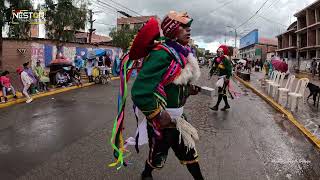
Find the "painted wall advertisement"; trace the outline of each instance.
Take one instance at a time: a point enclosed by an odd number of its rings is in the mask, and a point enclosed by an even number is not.
[[[259,39],[258,33],[258,29],[256,29],[252,31],[251,32],[240,39],[240,48],[242,48],[258,43]]]
[[[73,47],[68,47],[64,46],[64,47],[58,49],[56,46],[49,44],[32,43],[31,46],[31,66],[35,66],[37,61],[40,61],[42,66],[44,67],[48,67],[50,65],[51,61],[55,59],[58,52],[61,52],[64,56],[64,57],[68,58],[73,61],[75,57],[76,56],[80,56],[85,58],[88,52],[93,50],[95,50],[91,48]],[[122,50],[119,48],[114,47],[111,47],[107,48],[98,48],[105,50],[107,54],[111,59],[113,62],[116,58],[120,58],[122,55]]]

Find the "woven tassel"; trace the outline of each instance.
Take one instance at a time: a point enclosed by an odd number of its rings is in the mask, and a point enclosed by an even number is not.
[[[195,141],[200,139],[199,138],[199,137],[196,129],[189,123],[183,118],[177,118],[176,121],[176,127],[179,132],[180,132],[179,139],[179,143],[180,145],[181,141],[182,138],[185,145],[186,146],[188,151],[191,149],[195,148]]]

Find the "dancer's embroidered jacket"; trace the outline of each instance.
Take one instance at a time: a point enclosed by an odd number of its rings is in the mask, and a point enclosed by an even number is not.
[[[200,70],[196,59],[190,52],[186,58],[180,53],[178,53],[171,48],[179,56],[175,56],[162,48],[158,48],[151,51],[148,57],[143,61],[143,67],[140,71],[133,85],[131,92],[133,102],[143,113],[148,119],[152,119],[157,116],[163,108],[178,108],[184,105],[187,97],[190,95],[187,86],[188,84],[196,81],[200,75]]]
[[[231,77],[232,73],[232,67],[231,63],[228,59],[227,57],[223,56],[224,57],[219,57],[215,58],[215,59],[214,63],[215,61],[216,67],[214,68],[218,68],[219,76],[223,76],[225,75],[228,80]]]

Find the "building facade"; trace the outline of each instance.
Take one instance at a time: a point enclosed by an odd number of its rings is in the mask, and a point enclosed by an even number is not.
[[[240,41],[239,58],[253,60],[261,60],[265,61],[267,58],[267,54],[273,52],[275,52],[277,48],[277,43],[276,39],[262,38],[259,37],[259,33],[257,28],[240,39]]]
[[[317,0],[317,1],[303,9],[295,14],[295,17],[297,17],[297,29],[296,33],[297,37],[297,56],[299,59],[298,65],[299,63],[300,70],[307,70],[309,65],[314,58],[320,58],[320,0]]]
[[[91,43],[98,43],[105,42],[103,43],[111,42],[112,40],[112,38],[108,36],[106,36],[95,34],[93,31],[91,38]],[[76,40],[75,41],[79,43],[88,43],[89,41],[89,33],[87,32],[79,32],[75,34],[75,35]]]
[[[117,28],[120,29],[124,27],[125,25],[129,25],[130,30],[131,29],[133,29],[137,28],[137,29],[141,28],[144,23],[145,23],[152,17],[157,19],[159,17],[155,16],[140,16],[136,17],[125,17],[117,18]]]
[[[297,19],[297,22],[295,22],[288,27],[287,31],[277,36],[278,40],[278,44],[277,55],[288,60],[289,66],[292,69],[298,69],[304,71],[309,70],[312,59],[320,59],[320,0],[315,1],[315,2],[301,10],[294,15]]]
[[[297,34],[295,33],[297,30],[297,22],[293,22],[288,28],[287,31],[277,36],[278,42],[278,44],[277,55],[288,60],[289,61],[295,61],[297,57]]]

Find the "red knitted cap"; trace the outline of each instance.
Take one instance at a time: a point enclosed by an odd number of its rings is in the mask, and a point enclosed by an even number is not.
[[[228,55],[229,51],[228,53],[229,49],[228,51],[228,46],[224,45],[222,45],[217,49],[217,53],[220,48],[223,49],[224,55]]]

